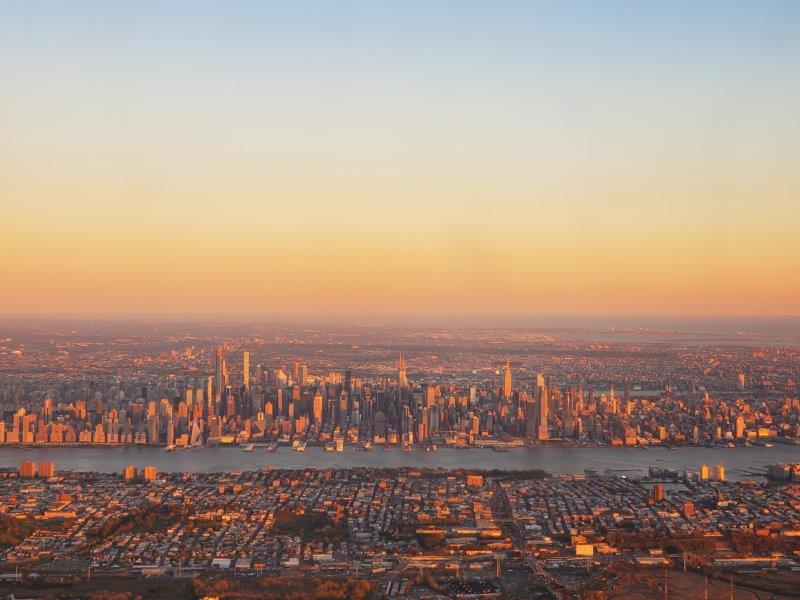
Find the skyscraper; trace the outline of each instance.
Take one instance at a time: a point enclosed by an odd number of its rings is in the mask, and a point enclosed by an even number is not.
[[[503,388],[502,395],[505,400],[510,400],[512,393],[512,376],[509,361],[507,360],[504,370]]]
[[[250,385],[250,358],[249,351],[245,350],[243,353],[243,360],[242,373],[243,387],[249,391]]]
[[[220,345],[215,349],[214,359],[215,357],[214,370],[214,386],[216,394],[220,394],[225,386],[225,373],[226,369],[225,366],[224,349],[222,345]]]
[[[408,388],[408,381],[407,377],[405,360],[403,355],[401,353],[398,363],[398,384],[400,388]]]
[[[538,374],[537,377],[537,387],[536,392],[537,396],[538,408],[537,439],[540,440],[545,440],[549,439],[548,419],[548,409],[549,411],[547,389],[544,383],[544,378],[542,374]]]

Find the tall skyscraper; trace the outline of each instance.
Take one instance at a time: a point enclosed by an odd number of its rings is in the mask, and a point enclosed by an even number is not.
[[[742,415],[737,415],[735,422],[735,432],[734,434],[736,439],[740,439],[744,437],[745,427],[745,423],[744,419]]]
[[[398,384],[400,388],[408,388],[408,381],[407,377],[405,360],[403,355],[401,353],[398,363]]]
[[[245,350],[243,353],[243,360],[242,373],[243,387],[249,391],[250,385],[250,358],[249,351]]]
[[[323,414],[323,397],[321,393],[317,390],[313,399],[312,415],[314,423],[321,423]]]
[[[504,370],[503,389],[502,393],[505,400],[510,400],[512,393],[512,376],[509,361],[507,360]]]
[[[568,390],[566,395],[563,399],[562,410],[562,418],[564,430],[564,437],[569,438],[573,437],[574,428],[573,405],[573,390]]]
[[[547,389],[544,383],[544,378],[542,374],[537,375],[537,388],[536,390],[538,406],[537,440],[545,440],[549,439],[548,419],[549,415],[548,396]]]
[[[225,373],[226,369],[225,366],[224,349],[222,345],[219,345],[215,350],[214,359],[215,357],[214,370],[214,390],[216,394],[221,394],[222,391],[226,384],[225,379]]]

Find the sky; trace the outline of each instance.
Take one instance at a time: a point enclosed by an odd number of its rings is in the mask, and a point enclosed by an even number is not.
[[[0,314],[543,314],[800,315],[800,2],[715,2],[442,2],[49,2],[0,0]]]

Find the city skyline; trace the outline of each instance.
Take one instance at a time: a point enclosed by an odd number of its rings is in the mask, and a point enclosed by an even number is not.
[[[800,50],[797,3],[652,3],[556,6],[537,3],[382,4],[216,5],[203,3],[142,8],[135,3],[77,3],[68,11],[33,1],[2,3],[0,75],[6,82],[0,113],[1,279],[0,315],[90,314],[496,314],[799,315],[800,279],[799,196],[800,76],[795,66]]]
[[[425,598],[441,600],[788,599],[800,590],[800,8],[798,0],[626,0],[550,2],[543,0],[259,1],[0,0],[0,598],[219,599]]]

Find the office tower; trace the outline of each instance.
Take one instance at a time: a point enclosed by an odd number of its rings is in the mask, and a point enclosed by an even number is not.
[[[744,373],[739,373],[738,375],[737,386],[739,390],[744,390],[746,387],[746,377]]]
[[[318,391],[314,394],[313,403],[312,417],[314,423],[321,423],[323,414],[323,398],[321,393]]]
[[[189,443],[193,446],[199,445],[201,442],[201,427],[202,421],[198,422],[197,420],[193,420],[192,424]]]
[[[305,363],[301,363],[300,369],[299,384],[303,387],[307,385],[308,381],[308,365]]]
[[[744,436],[745,426],[744,419],[742,415],[737,415],[735,422],[735,438],[740,439]]]
[[[137,475],[137,468],[133,465],[127,465],[123,470],[122,474],[124,482],[131,482],[135,480]]]
[[[348,395],[352,395],[353,389],[352,373],[350,369],[346,369],[344,373],[344,390]]]
[[[652,489],[652,497],[655,502],[662,502],[664,498],[664,491],[663,484],[657,482]]]
[[[536,408],[537,406],[538,388],[531,395],[525,394],[525,408],[524,406],[526,425],[526,436],[533,439],[537,438],[537,423],[538,417]]]
[[[405,360],[403,354],[401,354],[398,361],[398,386],[401,388],[408,388],[408,383]]]
[[[423,398],[424,406],[429,408],[435,405],[436,401],[436,390],[434,386],[429,384],[424,384],[423,394]]]
[[[155,481],[157,477],[157,467],[150,465],[144,467],[142,474],[143,480],[150,482]]]
[[[720,481],[724,481],[725,479],[725,469],[723,465],[722,464],[718,464],[715,469],[714,478],[715,480]]]
[[[221,345],[214,350],[214,390],[217,394],[221,393],[224,387],[226,387],[225,374],[226,371],[224,353],[224,347]]]
[[[250,358],[249,351],[245,350],[243,353],[243,360],[242,373],[243,387],[248,391],[250,387]]]
[[[347,420],[348,410],[349,409],[348,396],[346,391],[342,390],[339,401],[339,424],[345,424]]]
[[[563,414],[562,418],[564,426],[564,436],[567,438],[571,438],[574,432],[573,401],[573,391],[569,389],[563,401],[562,410],[563,408]]]
[[[53,461],[41,461],[39,464],[39,476],[45,478],[54,477],[55,473],[55,465]]]
[[[710,478],[710,470],[709,466],[704,464],[705,465],[701,465],[699,473],[699,477],[700,481],[708,481]]]
[[[19,468],[19,476],[25,478],[32,478],[36,476],[36,464],[32,461],[21,461]]]
[[[547,388],[544,384],[544,377],[540,373],[537,377],[537,387],[536,391],[538,404],[537,440],[545,440],[549,439],[548,420],[548,409],[549,411]]]
[[[295,384],[300,381],[300,374],[301,360],[295,359],[292,365],[292,383]]]
[[[502,393],[504,400],[510,400],[512,393],[512,376],[509,361],[507,360],[504,370],[503,387]]]
[[[190,409],[194,402],[194,389],[190,384],[185,391],[185,401],[188,409]]]
[[[545,382],[545,378],[544,374],[540,372],[540,373],[537,374],[535,382],[535,388],[539,389],[537,388],[545,387],[546,383]]]

